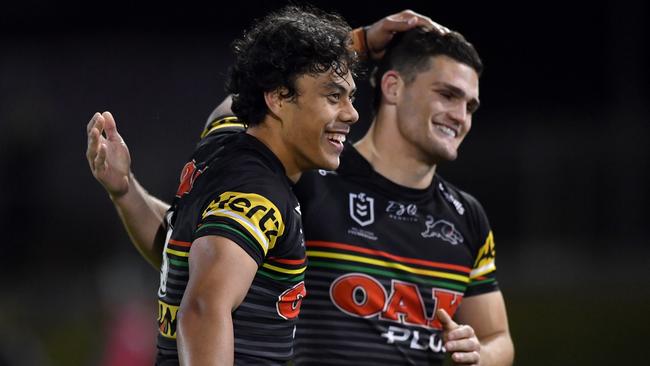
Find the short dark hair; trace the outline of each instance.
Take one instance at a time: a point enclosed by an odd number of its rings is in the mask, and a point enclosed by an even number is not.
[[[250,126],[261,123],[268,111],[264,98],[264,93],[281,88],[287,89],[282,96],[291,100],[299,96],[295,83],[298,77],[307,74],[316,74],[331,71],[342,77],[349,71],[354,72],[358,63],[357,57],[350,47],[350,27],[340,15],[327,13],[310,6],[304,7],[290,5],[269,14],[257,22],[232,44],[235,57],[234,65],[230,68],[226,82],[226,91],[233,96],[232,111],[242,120]]]
[[[405,32],[396,34],[387,47],[385,55],[378,63],[371,76],[371,82],[375,89],[373,103],[374,112],[378,111],[382,96],[381,85],[381,79],[388,70],[397,70],[403,77],[407,84],[415,80],[417,74],[428,70],[431,65],[431,57],[444,55],[473,68],[479,76],[483,70],[483,64],[477,52],[472,44],[466,41],[460,33],[452,32],[441,34],[418,27]]]

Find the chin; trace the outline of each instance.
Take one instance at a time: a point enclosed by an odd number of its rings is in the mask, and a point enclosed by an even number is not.
[[[458,156],[457,151],[433,151],[430,155],[431,158],[435,165],[436,164],[446,162],[450,162],[456,160]]]
[[[323,164],[318,168],[321,169],[332,171],[337,169],[340,163],[340,160],[338,156],[335,158],[327,158],[323,160]]]
[[[456,160],[458,156],[455,152],[454,154],[449,154],[445,156],[442,157],[442,159],[443,161],[452,162]]]

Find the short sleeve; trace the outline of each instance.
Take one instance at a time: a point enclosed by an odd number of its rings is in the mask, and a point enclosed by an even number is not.
[[[208,195],[199,217],[194,235],[194,239],[204,236],[211,235],[224,236],[242,247],[260,266],[269,251],[274,248],[285,232],[285,216],[283,208],[287,206],[286,201],[281,195],[274,194],[273,189],[274,185],[268,183],[260,188],[259,178],[230,189]]]
[[[472,197],[468,200],[471,202],[473,226],[476,231],[476,245],[472,248],[474,252],[474,260],[470,275],[470,281],[465,296],[472,296],[498,290],[498,284],[496,278],[496,253],[494,237],[486,214],[482,206]]]

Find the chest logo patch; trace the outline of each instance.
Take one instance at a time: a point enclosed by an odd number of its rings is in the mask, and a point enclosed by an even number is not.
[[[368,196],[364,193],[349,193],[349,209],[351,218],[357,223],[362,226],[366,226],[372,224],[374,221],[374,198]]]
[[[435,220],[433,216],[427,215],[426,222],[425,220],[426,230],[420,234],[425,238],[429,238],[434,237],[439,238],[452,244],[452,245],[456,245],[463,242],[464,240],[460,232],[456,230],[453,224],[445,220]]]

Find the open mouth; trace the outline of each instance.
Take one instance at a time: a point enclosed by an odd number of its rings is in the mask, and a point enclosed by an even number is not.
[[[331,133],[326,133],[325,136],[330,142],[338,146],[343,146],[343,144],[346,140],[346,135],[342,133],[335,133],[329,132]]]
[[[434,127],[443,134],[449,137],[455,138],[458,136],[459,132],[458,130],[443,124],[434,123]]]

